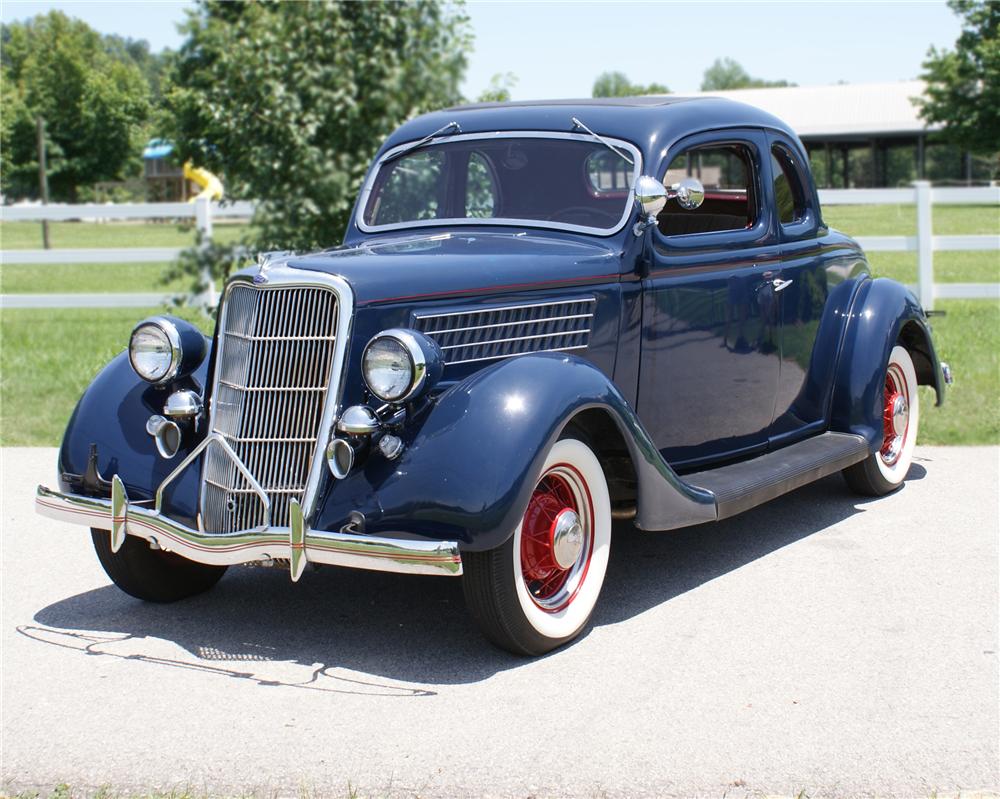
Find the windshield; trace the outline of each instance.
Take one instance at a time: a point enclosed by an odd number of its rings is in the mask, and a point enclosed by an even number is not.
[[[362,229],[373,230],[434,224],[517,224],[578,230],[608,234],[622,226],[629,211],[630,190],[639,168],[638,152],[630,145],[613,139],[614,143],[634,156],[635,166],[591,137],[557,137],[498,136],[492,133],[486,138],[475,135],[430,144],[393,159],[390,153],[368,185],[361,213]]]

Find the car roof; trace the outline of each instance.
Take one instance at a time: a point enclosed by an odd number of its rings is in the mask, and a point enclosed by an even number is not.
[[[571,121],[574,116],[599,135],[629,141],[639,148],[646,164],[657,164],[670,144],[682,137],[706,130],[740,127],[771,128],[782,132],[795,139],[795,133],[779,119],[755,107],[726,99],[704,96],[696,97],[658,96],[505,102],[458,106],[418,116],[402,125],[388,137],[379,154],[405,142],[418,140],[433,133],[451,122],[457,122],[463,133],[528,130],[584,133]]]

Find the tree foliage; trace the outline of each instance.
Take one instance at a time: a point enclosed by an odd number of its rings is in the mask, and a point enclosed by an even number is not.
[[[181,156],[223,175],[228,197],[258,200],[254,248],[309,249],[339,243],[369,161],[385,137],[406,118],[460,101],[459,89],[469,44],[465,17],[431,0],[402,3],[356,3],[328,1],[303,3],[259,2],[231,3],[202,0],[184,27],[188,38],[178,54],[173,84],[165,98],[174,129],[168,132]]]
[[[925,70],[922,76],[927,83],[926,95],[921,104],[920,115],[929,123],[943,123],[946,137],[957,145],[974,152],[995,153],[1000,149],[1000,3],[995,0],[949,0],[949,7],[962,17],[962,30],[953,51],[931,48],[923,65]]]
[[[752,77],[737,61],[728,58],[718,58],[705,70],[701,87],[701,91],[717,91],[748,88],[783,87],[796,85],[784,80],[777,80],[773,81]]]
[[[54,200],[75,200],[79,187],[101,180],[119,179],[126,167],[139,165],[136,157],[143,121],[149,112],[149,88],[136,64],[112,55],[101,36],[84,23],[57,11],[3,27],[3,55],[0,71],[3,113],[0,122],[0,149],[3,153],[1,182],[4,193],[12,197],[35,197],[38,193],[36,118],[41,115],[46,125],[50,193]]]
[[[478,96],[476,101],[481,103],[492,102],[511,102],[511,90],[518,84],[518,77],[512,72],[498,73],[493,75],[487,88]]]
[[[624,73],[617,71],[606,71],[597,77],[593,85],[592,97],[617,97],[636,96],[654,94],[666,94],[670,92],[669,88],[662,84],[654,82],[647,85],[633,84]]]

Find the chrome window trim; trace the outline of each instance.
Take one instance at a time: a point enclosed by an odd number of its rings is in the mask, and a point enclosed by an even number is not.
[[[621,218],[613,228],[599,228],[539,220],[496,217],[488,218],[461,218],[422,220],[384,225],[368,225],[364,220],[364,215],[376,178],[386,161],[392,159],[394,155],[412,146],[418,139],[398,145],[385,152],[368,174],[360,195],[355,216],[355,224],[362,232],[375,233],[429,227],[472,226],[514,226],[566,231],[608,237],[620,232],[634,212],[633,190],[629,190]],[[594,138],[589,134],[537,131],[502,131],[462,134],[444,137],[427,142],[421,150],[457,141],[517,138],[572,140],[594,143]],[[617,138],[604,137],[610,142],[628,151],[634,157],[633,172],[633,186],[642,172],[642,154],[634,144]]]
[[[338,413],[344,386],[347,352],[354,315],[354,296],[349,284],[338,276],[292,269],[283,265],[271,267],[267,272],[268,282],[264,284],[253,283],[253,274],[241,273],[231,277],[225,287],[217,329],[224,330],[230,290],[237,285],[245,285],[259,291],[266,291],[278,288],[311,288],[322,287],[332,289],[338,298],[338,315],[332,367],[314,452],[301,504],[306,524],[311,523],[315,509],[320,478],[326,469],[325,454]],[[219,341],[216,337],[213,364],[212,389],[209,399],[208,431],[213,430],[215,421],[215,402],[221,377],[218,367],[219,355]],[[199,497],[199,528],[203,527],[200,513],[201,497]]]

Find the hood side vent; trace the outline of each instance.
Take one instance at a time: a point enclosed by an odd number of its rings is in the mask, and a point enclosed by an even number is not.
[[[418,312],[413,315],[416,329],[431,337],[441,346],[447,366],[506,358],[526,353],[583,350],[587,349],[596,299],[591,296],[542,303],[478,307],[450,312]]]

